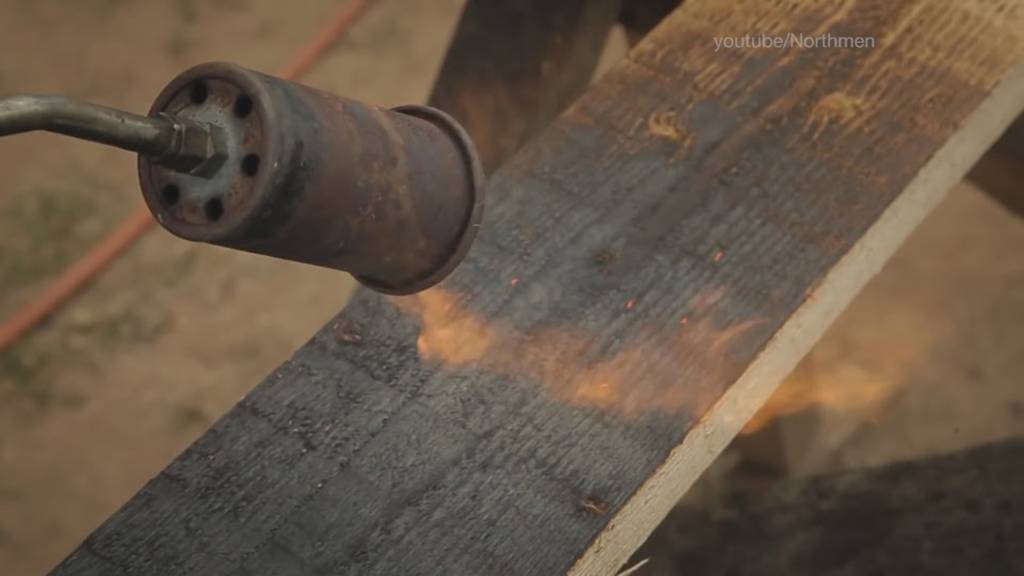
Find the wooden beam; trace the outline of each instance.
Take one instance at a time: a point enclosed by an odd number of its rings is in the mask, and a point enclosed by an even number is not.
[[[409,299],[363,294],[84,542],[54,574],[610,574],[629,556],[902,240],[1021,110],[1024,99],[1024,5],[1004,0],[752,2],[739,9],[729,0],[692,0],[668,17],[620,64],[493,176],[484,226],[468,259],[442,287]],[[714,40],[760,30],[875,39],[875,48],[719,49]]]
[[[930,576],[950,576],[968,574],[1020,574],[1024,569],[1024,516],[1018,508],[1024,500],[1024,437],[922,459],[816,477],[787,480],[759,493],[730,489],[705,508],[677,507],[635,556],[650,559],[645,573],[652,576],[687,573],[714,576],[790,575],[795,576],[894,574],[926,574]]]
[[[1004,154],[1018,162],[1024,165],[1024,115],[1016,119],[1005,131],[992,148]]]
[[[626,33],[627,39],[630,45],[634,45],[638,42],[679,5],[682,0],[622,0],[622,7],[619,17],[619,21]]]
[[[1007,209],[1024,218],[1024,143],[1024,117],[1020,117],[1011,125],[994,145],[969,172],[968,178]]]
[[[490,173],[532,136],[551,121],[582,93],[590,80],[608,35],[618,16],[620,0],[502,0],[468,0],[428,104],[447,111],[464,126],[476,144],[486,172]]]

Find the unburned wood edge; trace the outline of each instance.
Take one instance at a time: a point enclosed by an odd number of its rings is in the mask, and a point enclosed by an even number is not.
[[[1024,65],[1017,65],[966,120],[963,125],[930,159],[880,217],[826,275],[812,298],[808,298],[782,326],[748,368],[673,450],[659,468],[622,507],[567,573],[572,576],[612,575],[642,543],[703,472],[729,443],[844,309],[893,254],[899,246],[1000,135],[1024,107]]]

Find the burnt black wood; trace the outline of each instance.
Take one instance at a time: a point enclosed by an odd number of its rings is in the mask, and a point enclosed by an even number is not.
[[[830,271],[1020,58],[1007,45],[1007,31],[967,18],[961,6],[935,0],[789,3],[752,3],[739,11],[731,1],[688,1],[641,42],[625,60],[493,176],[483,230],[467,260],[441,288],[424,298],[397,300],[365,292],[97,530],[53,572],[58,575],[321,574],[558,574],[569,570],[707,412],[709,403],[730,387]],[[889,38],[874,50],[714,50],[714,35],[740,36],[761,27]],[[422,325],[413,308],[443,295],[459,305],[441,316],[461,321],[462,348],[482,352],[471,362],[450,367],[421,359],[416,344]],[[612,400],[584,389],[587,374],[611,384]],[[885,35],[910,20],[916,22],[914,35]]]

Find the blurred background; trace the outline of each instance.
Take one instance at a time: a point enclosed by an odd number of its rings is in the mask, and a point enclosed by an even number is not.
[[[344,305],[355,283],[343,274],[180,241],[156,227],[44,326],[0,353],[0,574],[43,574]],[[688,498],[696,506],[743,463],[757,463],[779,475],[799,477],[919,457],[1024,434],[1024,257],[1024,223],[966,182],[956,188],[838,322]],[[310,0],[288,3],[271,0],[0,0],[0,93],[58,93],[142,113],[165,83],[188,65],[222,59],[269,72],[280,69],[338,7],[338,0]],[[55,136],[35,134],[0,141],[0,318],[10,317],[54,276],[141,204],[133,154]],[[461,8],[462,0],[379,0],[301,81],[355,99],[384,106],[425,102]],[[645,573],[672,573],[670,551],[654,548]],[[610,37],[603,68],[625,52],[624,36],[618,31]]]

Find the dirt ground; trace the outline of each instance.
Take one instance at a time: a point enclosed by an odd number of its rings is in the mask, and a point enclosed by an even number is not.
[[[354,285],[346,275],[179,241],[157,228],[49,323],[0,356],[0,574],[15,576],[44,573],[343,305]],[[790,380],[790,390],[846,390],[837,396],[815,393],[810,401],[781,402],[777,412],[798,412],[785,427],[769,423],[762,434],[776,434],[795,473],[808,473],[910,457],[1024,432],[1024,261],[1015,248],[1024,245],[1024,223],[965,185],[952,194],[847,313]],[[57,92],[140,112],[180,69],[206,60],[227,60],[267,71],[277,70],[337,6],[338,1],[200,0],[0,0],[0,93]],[[139,204],[133,155],[47,135],[32,135],[0,142],[0,317],[7,317],[54,274]],[[461,4],[461,0],[377,0],[371,11],[304,81],[354,98],[383,105],[424,102]],[[822,441],[806,442],[808,428]]]

